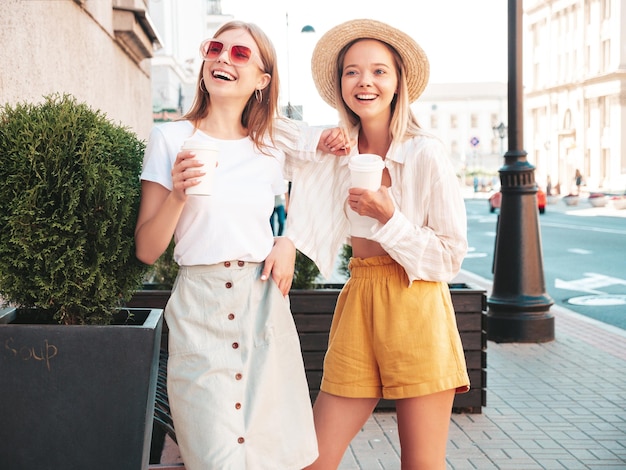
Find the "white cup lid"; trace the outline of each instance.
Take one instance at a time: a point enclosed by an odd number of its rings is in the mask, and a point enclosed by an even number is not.
[[[357,171],[372,171],[381,170],[385,167],[383,159],[379,156],[374,154],[358,154],[351,157],[349,163],[349,169]]]
[[[195,139],[186,139],[182,147],[184,149],[199,149],[214,150],[218,150],[217,144],[213,142],[205,140]]]

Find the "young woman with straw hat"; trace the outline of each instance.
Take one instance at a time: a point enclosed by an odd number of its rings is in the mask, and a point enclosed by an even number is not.
[[[426,88],[430,65],[422,48],[405,33],[373,19],[351,20],[328,31],[316,45],[312,60],[313,79],[322,98],[338,110],[340,121],[357,145],[350,153],[378,154],[385,161],[379,189],[351,188],[349,156],[336,157],[319,154],[307,160],[289,161],[292,185],[289,236],[328,276],[343,242],[351,243],[350,277],[339,297],[332,323],[321,388],[313,408],[320,456],[310,468],[328,470],[338,466],[349,443],[373,411],[380,398],[395,399],[403,469],[444,469],[448,430],[454,395],[469,391],[469,380],[448,286],[459,270],[467,249],[465,208],[457,177],[440,141],[421,130],[409,106]],[[355,235],[352,212],[375,219],[367,232]],[[305,214],[314,221],[305,226],[297,220]],[[305,207],[315,207],[315,211],[303,212]]]

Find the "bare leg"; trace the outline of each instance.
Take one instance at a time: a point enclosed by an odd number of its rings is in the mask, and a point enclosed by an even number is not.
[[[337,469],[350,442],[365,423],[373,411],[378,402],[377,398],[351,398],[341,397],[322,392],[320,392],[315,402],[313,410],[319,450],[319,457],[308,469],[328,470]]]
[[[446,449],[453,401],[455,394],[455,389],[445,391],[421,397],[397,400],[396,407],[399,436],[401,448],[401,470],[446,470]]]

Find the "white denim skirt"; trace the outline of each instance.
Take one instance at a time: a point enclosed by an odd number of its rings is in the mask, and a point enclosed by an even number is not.
[[[311,404],[299,340],[288,301],[272,280],[260,281],[262,264],[237,261],[231,261],[217,265],[181,267],[164,315],[169,329],[168,392],[173,421],[181,455],[187,470],[301,469],[314,461],[318,454]]]

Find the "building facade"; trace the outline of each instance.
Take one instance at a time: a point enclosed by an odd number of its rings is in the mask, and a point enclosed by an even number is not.
[[[560,187],[561,194],[568,194],[574,185],[574,176],[577,169],[581,171],[588,190],[625,193],[626,189],[626,23],[626,2],[618,0],[525,0],[524,5],[524,75],[525,148],[537,169],[537,180],[551,178],[553,186]]]
[[[155,52],[151,63],[152,71],[152,102],[154,123],[175,120],[190,109],[195,93],[199,72],[202,65],[199,49],[201,41],[213,36],[218,27],[232,18],[232,15],[222,15],[220,0],[148,0],[150,13],[163,44],[162,48]]]
[[[507,148],[508,142],[506,136],[507,96],[507,84],[498,82],[492,83],[455,83],[443,84],[433,83],[429,84],[422,95],[412,107],[421,127],[441,138],[456,166],[457,172],[465,184],[478,184],[477,190],[482,191],[490,190],[498,185],[498,171],[504,162],[502,157]],[[497,130],[501,126],[502,134]]]
[[[13,105],[19,102],[39,103],[46,96],[54,93],[74,95],[77,100],[103,112],[113,121],[129,127],[141,138],[146,138],[152,125],[152,104],[150,59],[160,43],[147,10],[147,2],[143,0],[75,0],[41,1],[1,0],[0,29],[1,58],[0,83],[0,103]]]

